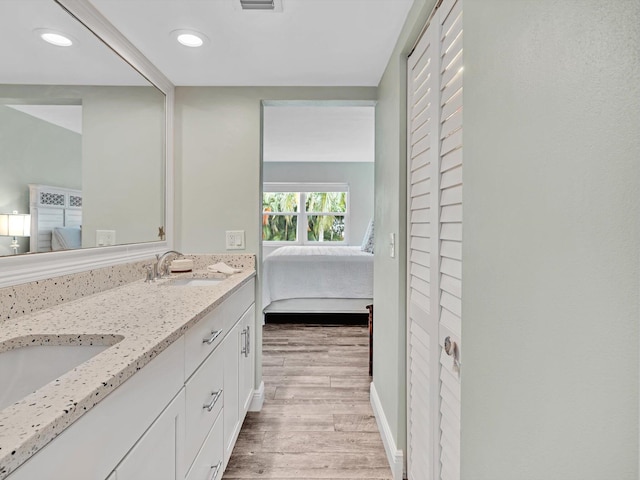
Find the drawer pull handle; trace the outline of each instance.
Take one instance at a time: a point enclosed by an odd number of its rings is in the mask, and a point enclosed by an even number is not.
[[[222,465],[222,461],[219,461],[217,465],[215,466],[211,466],[211,469],[214,470],[212,475],[210,476],[209,480],[215,480]]]
[[[221,389],[216,392],[213,392],[211,401],[207,404],[203,405],[203,409],[207,409],[207,411],[211,412],[213,408],[216,403],[220,397],[223,391],[223,389]]]
[[[209,345],[211,345],[223,331],[224,330],[216,330],[218,331],[213,331],[211,332],[211,336],[203,339],[203,343],[205,343]]]

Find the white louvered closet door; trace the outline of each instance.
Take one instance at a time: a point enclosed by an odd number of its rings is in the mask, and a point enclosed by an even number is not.
[[[407,475],[410,480],[454,480],[460,478],[460,378],[459,365],[461,340],[462,206],[462,0],[444,0],[409,59],[408,68],[408,240],[407,273]],[[450,343],[449,353],[444,349],[445,342]]]

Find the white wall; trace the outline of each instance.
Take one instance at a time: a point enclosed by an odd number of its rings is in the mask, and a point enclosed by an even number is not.
[[[374,185],[374,162],[264,162],[263,169],[263,182],[281,182],[302,183],[309,182],[332,183],[345,183],[349,185],[349,220],[348,245],[361,245],[369,220],[373,217]],[[267,252],[267,247],[264,247],[263,251]]]
[[[376,230],[374,272],[374,351],[373,380],[396,447],[401,450],[406,449],[406,398],[405,393],[406,373],[405,285],[406,276],[406,58],[436,0],[415,0],[378,88],[379,93],[376,114],[375,208],[375,226]],[[392,232],[396,235],[396,256],[392,259],[389,254],[389,236]]]
[[[595,0],[555,1],[464,0],[464,172],[462,442],[462,478],[468,480],[559,479],[567,480],[638,479],[638,319],[639,265],[640,93],[639,89],[640,3],[635,0],[604,2]]]
[[[117,244],[145,242],[158,240],[158,227],[164,225],[164,144],[165,112],[164,95],[154,87],[86,87],[83,91],[83,133],[82,137],[83,159],[83,247],[96,246],[96,229],[115,230]]]

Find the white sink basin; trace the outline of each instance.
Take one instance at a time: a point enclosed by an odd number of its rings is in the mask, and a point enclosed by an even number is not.
[[[224,279],[212,278],[185,278],[174,280],[167,285],[174,286],[211,286],[219,283],[225,280]]]
[[[22,347],[6,351],[0,353],[0,410],[18,401],[108,348],[110,345],[44,345]]]

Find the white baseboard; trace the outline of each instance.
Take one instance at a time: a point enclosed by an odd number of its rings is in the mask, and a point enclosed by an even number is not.
[[[261,410],[264,402],[265,396],[265,391],[264,382],[262,381],[257,389],[254,390],[253,397],[250,403],[248,410],[253,412],[257,412]]]
[[[370,385],[370,401],[382,439],[394,480],[402,480],[403,476],[404,464],[403,451],[397,449],[396,445],[378,395],[373,382]]]

